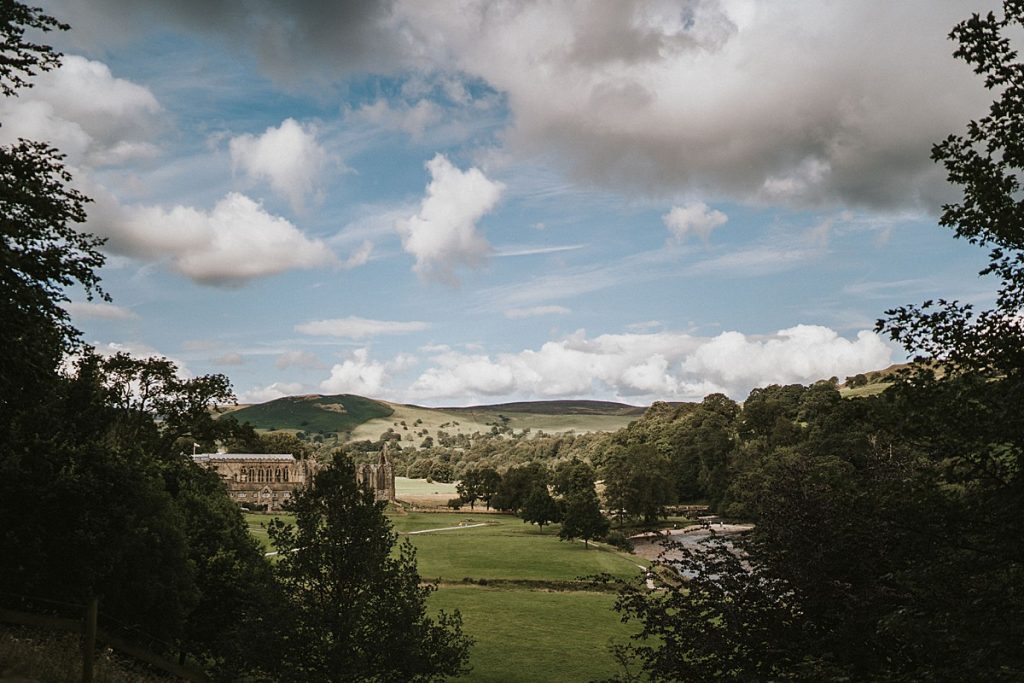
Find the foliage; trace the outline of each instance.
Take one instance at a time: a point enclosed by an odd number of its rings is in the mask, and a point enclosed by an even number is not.
[[[641,518],[645,524],[653,524],[663,513],[663,507],[674,501],[675,495],[672,489],[670,464],[669,459],[649,444],[636,444],[630,446],[614,448],[607,456],[601,470],[605,485],[605,499],[607,507],[621,517],[623,513],[628,516]]]
[[[592,490],[580,490],[570,496],[567,500],[559,536],[561,540],[570,540],[578,538],[584,540],[585,547],[589,548],[589,540],[602,537],[608,530],[610,524],[601,512],[599,503],[596,493]]]
[[[552,485],[555,492],[562,496],[568,496],[580,490],[593,489],[596,476],[594,469],[589,463],[581,460],[576,456],[569,460],[560,462],[555,465],[552,472]]]
[[[339,456],[331,465],[318,472],[311,487],[301,491],[292,499],[295,526],[276,520],[267,529],[281,559],[275,566],[290,604],[289,616],[281,624],[286,644],[279,652],[278,676],[281,680],[322,681],[433,681],[463,671],[471,642],[462,632],[460,615],[441,613],[436,622],[426,617],[426,600],[434,588],[420,583],[413,546],[406,541],[393,552],[397,537],[383,513],[384,503],[375,502],[372,492],[355,484],[355,468],[349,459]]]
[[[654,563],[651,576],[661,572],[670,578],[652,592],[642,579],[621,583],[615,607],[626,622],[635,620],[641,624],[641,630],[633,636],[633,643],[617,647],[617,656],[625,668],[613,681],[634,681],[641,675],[649,681],[741,681],[791,680],[802,665],[799,654],[804,640],[798,602],[790,587],[755,567],[748,567],[730,544],[720,539],[710,539],[700,551],[670,543],[665,546],[678,560],[663,557]],[[679,567],[685,567],[689,577],[685,582],[678,579]]]
[[[472,510],[476,500],[483,500],[488,509],[492,500],[497,493],[501,482],[501,476],[493,467],[483,467],[481,468],[472,468],[466,471],[457,485],[457,491],[464,502],[469,503]]]
[[[538,487],[527,497],[520,514],[523,520],[528,523],[537,524],[542,532],[543,526],[552,522],[558,522],[561,518],[561,511],[557,503],[549,493],[546,486]]]
[[[53,30],[67,30],[69,26],[35,8],[10,0],[5,0],[0,7],[0,95],[11,96],[16,94],[17,89],[33,85],[27,79],[41,71],[48,71],[59,66],[61,55],[45,44],[36,44],[25,39],[26,30],[33,29],[45,32]]]
[[[517,512],[523,508],[529,495],[538,488],[547,486],[549,474],[546,468],[539,463],[531,463],[510,468],[503,475],[492,503],[497,509]]]

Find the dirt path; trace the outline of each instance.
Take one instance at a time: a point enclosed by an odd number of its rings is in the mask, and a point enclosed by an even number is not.
[[[411,535],[436,532],[442,531],[464,529],[487,526],[487,523],[477,523],[473,524],[470,524],[439,528],[421,530],[405,532],[405,535]]]

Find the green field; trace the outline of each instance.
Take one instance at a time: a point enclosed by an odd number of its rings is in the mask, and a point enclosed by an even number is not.
[[[452,497],[457,496],[456,483],[428,482],[424,479],[412,479],[405,477],[396,476],[396,495],[400,499],[404,496],[421,496],[438,494]]]
[[[615,665],[607,649],[610,638],[625,641],[631,631],[611,609],[613,594],[587,591],[585,583],[576,583],[577,578],[603,572],[626,578],[635,576],[644,560],[595,543],[588,549],[580,542],[563,542],[558,539],[558,525],[546,526],[543,532],[509,515],[458,513],[409,513],[389,511],[388,516],[402,540],[408,539],[416,548],[420,576],[439,585],[430,602],[432,608],[462,612],[465,631],[477,640],[471,656],[472,673],[456,680],[467,682],[583,681],[607,677],[615,673]],[[267,547],[266,534],[259,525],[272,518],[265,515],[246,515],[251,531]]]
[[[611,609],[614,595],[579,591],[565,592],[489,588],[468,586],[442,586],[431,598],[431,606],[448,611],[460,610],[464,621],[464,630],[476,639],[471,656],[472,672],[454,680],[470,683],[564,683],[607,678],[618,671],[608,649],[609,641],[625,642],[632,629],[620,623],[617,616]]]

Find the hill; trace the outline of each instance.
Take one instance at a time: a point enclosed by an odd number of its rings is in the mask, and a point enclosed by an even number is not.
[[[234,410],[230,414],[241,423],[248,422],[258,429],[273,430],[290,430],[322,433],[345,433],[370,420],[390,417],[394,411],[388,404],[359,396],[347,394],[334,395],[312,395],[284,397],[260,404],[254,404]]]
[[[487,432],[497,425],[520,431],[526,429],[551,433],[616,431],[644,414],[646,408],[608,401],[568,400],[523,402],[452,408],[433,408],[385,402],[354,395],[312,395],[285,397],[264,403],[229,408],[221,413],[231,415],[240,422],[248,422],[259,430],[303,431],[309,433],[337,433],[343,441],[368,439],[375,440],[388,429],[400,431],[411,440],[416,433],[416,444],[425,436],[445,429],[451,434]]]
[[[585,400],[552,400],[546,401],[516,402],[465,407],[445,408],[438,408],[438,410],[451,413],[520,413],[550,415],[601,415],[632,416],[639,417],[646,411],[645,407],[631,405],[607,401]]]

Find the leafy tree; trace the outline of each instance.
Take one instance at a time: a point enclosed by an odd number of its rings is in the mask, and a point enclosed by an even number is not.
[[[594,469],[590,464],[573,456],[571,460],[559,462],[554,468],[552,476],[552,484],[555,492],[562,496],[568,496],[580,490],[593,489],[596,476]]]
[[[799,653],[804,642],[802,616],[787,584],[746,565],[729,544],[717,538],[697,550],[675,543],[666,544],[667,554],[655,561],[648,576],[666,577],[653,592],[643,579],[613,582],[620,586],[615,606],[625,622],[636,621],[641,625],[629,644],[616,647],[616,655],[625,670],[609,683],[642,680],[666,682],[677,681],[761,681],[792,680],[802,664]],[[678,577],[680,565],[686,567],[689,577],[685,582]],[[781,641],[790,647],[776,647]]]
[[[383,513],[384,503],[375,502],[372,492],[355,484],[355,468],[348,458],[339,457],[316,475],[312,486],[296,494],[291,505],[297,519],[294,526],[275,519],[268,528],[271,540],[281,554],[276,569],[291,605],[291,618],[280,626],[289,642],[278,651],[280,658],[279,678],[285,681],[435,681],[465,671],[471,640],[461,632],[461,615],[440,613],[436,622],[427,617],[427,599],[434,587],[422,583],[415,564],[415,550],[408,540],[395,548],[397,537]]]
[[[568,498],[559,535],[560,540],[571,540],[577,538],[583,539],[585,543],[585,548],[589,548],[589,540],[602,537],[608,532],[609,522],[601,512],[600,505],[596,492],[592,490],[579,490]]]
[[[544,524],[560,521],[561,512],[557,503],[551,496],[546,487],[537,487],[527,498],[520,514],[525,522],[537,524],[542,533]]]
[[[650,444],[635,444],[630,446],[617,448],[608,455],[602,469],[605,486],[605,498],[609,508],[621,513],[641,518],[645,524],[653,524],[662,513],[664,506],[674,501],[671,466],[668,458]]]
[[[548,482],[548,471],[542,464],[534,462],[529,464],[509,468],[502,477],[501,482],[492,503],[498,509],[516,512],[523,508],[528,496],[538,487],[546,487]]]

